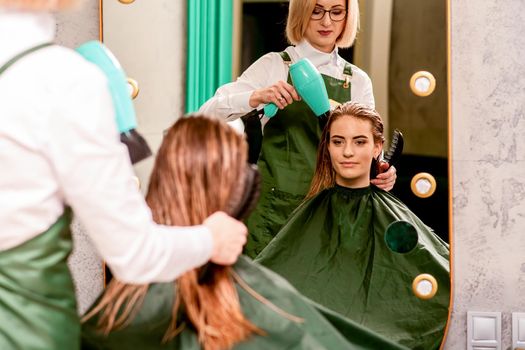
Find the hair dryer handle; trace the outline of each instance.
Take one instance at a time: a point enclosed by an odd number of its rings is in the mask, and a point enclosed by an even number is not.
[[[278,107],[273,103],[268,103],[263,109],[265,117],[266,116],[269,118],[274,117],[278,110]]]

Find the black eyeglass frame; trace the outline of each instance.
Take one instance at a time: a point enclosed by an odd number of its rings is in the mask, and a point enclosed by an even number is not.
[[[317,10],[322,11],[324,12],[320,18],[313,18],[314,14],[313,11],[310,17],[311,20],[318,21],[323,20],[327,12],[329,15],[329,17],[331,21],[336,22],[340,22],[346,19],[348,11],[347,9],[338,8],[336,7],[337,8],[332,8],[328,10],[327,10],[323,8],[317,8]],[[331,11],[340,11],[344,12],[344,17],[340,19],[334,19],[333,20]]]

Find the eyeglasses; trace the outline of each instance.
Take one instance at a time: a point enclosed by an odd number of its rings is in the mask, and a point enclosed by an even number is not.
[[[316,7],[313,11],[310,18],[313,20],[322,20],[324,17],[326,13],[328,13],[331,20],[337,22],[344,20],[346,16],[347,12],[347,10],[343,8],[338,8],[338,7],[330,9],[331,10],[325,10],[324,8]]]

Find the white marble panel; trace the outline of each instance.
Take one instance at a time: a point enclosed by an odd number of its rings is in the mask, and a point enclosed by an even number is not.
[[[102,261],[98,256],[85,230],[80,223],[76,222],[72,225],[72,231],[74,242],[74,250],[68,261],[75,283],[79,313],[83,313],[87,309],[102,290],[103,288],[103,276]],[[63,12],[57,14],[57,37],[56,42],[67,47],[74,48],[83,43],[90,40],[95,40],[99,38],[99,12],[98,0],[85,0],[80,2],[76,8]]]
[[[468,0],[451,0],[452,49],[452,126],[454,235],[453,239],[454,267],[454,308],[445,349],[462,349],[466,347],[466,311],[502,311],[502,348],[511,348],[511,312],[525,310],[525,152],[525,66],[523,62],[525,55],[525,2],[518,0],[483,2]]]
[[[525,159],[523,139],[525,135],[523,96],[525,92],[525,80],[523,60],[525,56],[525,25],[523,12],[525,4],[522,0],[513,0],[501,2],[488,2],[452,0],[452,92],[454,160],[483,160],[498,165]]]

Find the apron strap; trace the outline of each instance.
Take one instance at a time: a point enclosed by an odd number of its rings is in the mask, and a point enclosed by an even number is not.
[[[350,81],[353,74],[351,64],[347,62],[346,61],[345,66],[343,72],[343,73],[345,80],[343,86],[345,89],[349,88],[350,84]]]
[[[41,44],[34,47],[28,49],[18,54],[12,58],[2,66],[0,68],[0,74],[1,74],[17,61],[23,57],[33,52],[38,50],[49,46],[54,45],[54,43],[49,42],[47,43]]]
[[[290,57],[288,53],[285,51],[281,51],[283,52],[279,52],[279,54],[283,60],[285,64],[289,67],[290,66],[292,62]]]
[[[249,146],[248,162],[252,164],[257,164],[261,150],[262,146],[263,133],[262,130],[262,124],[258,115],[252,115],[246,118],[242,118],[243,123],[245,127],[245,132]],[[289,55],[286,51],[279,52],[279,54],[288,68],[292,62]]]

